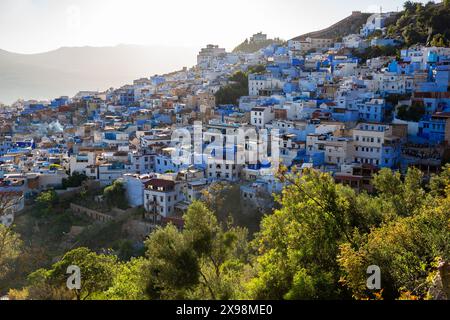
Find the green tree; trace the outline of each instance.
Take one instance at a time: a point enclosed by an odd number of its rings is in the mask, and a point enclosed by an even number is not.
[[[378,193],[377,197],[381,210],[384,212],[385,220],[394,219],[399,216],[410,216],[420,209],[423,203],[427,200],[425,196],[425,192],[421,185],[422,183],[423,175],[420,170],[414,168],[410,168],[407,173],[403,182],[399,172],[392,172],[390,169],[384,168],[374,177],[373,184]]]
[[[406,1],[403,6],[405,11],[408,12],[413,12],[416,8],[416,6],[414,2],[412,1]]]
[[[120,263],[113,279],[111,287],[105,292],[105,298],[111,300],[144,300],[148,299],[148,295],[146,293],[146,283],[149,276],[148,273],[148,261],[142,257],[140,258],[136,258],[124,263]]]
[[[413,103],[410,107],[404,105],[400,106],[397,110],[397,117],[400,119],[407,121],[412,121],[417,122],[421,120],[425,113],[425,109],[422,104]]]
[[[53,212],[54,208],[59,202],[59,197],[57,193],[53,190],[48,190],[50,191],[42,192],[36,199],[36,205],[39,215],[43,216],[47,216],[51,214]]]
[[[83,173],[75,172],[73,174],[66,179],[66,178],[62,180],[62,184],[64,188],[70,188],[79,187],[81,186],[83,181],[87,180],[87,176]]]
[[[263,73],[266,69],[264,65],[255,65],[248,68],[247,72],[238,71],[228,78],[229,83],[218,90],[215,95],[217,104],[237,104],[240,97],[249,95],[248,82],[248,75],[252,73]]]
[[[71,295],[78,300],[85,300],[93,297],[97,294],[101,294],[109,288],[113,284],[113,280],[117,270],[117,257],[106,254],[98,254],[86,248],[78,248],[66,253],[61,260],[56,263],[49,269],[40,269],[30,275],[30,288],[31,298],[39,298],[40,292],[50,292],[50,299],[54,298],[53,293],[56,292],[66,297]],[[80,267],[81,275],[81,289],[70,291],[66,287],[67,277],[67,268],[72,265]],[[33,297],[32,291],[39,295],[37,297]]]
[[[18,234],[15,233],[12,229],[0,224],[0,280],[4,278],[9,271],[11,271],[14,261],[18,258],[22,251],[22,246],[23,244]]]
[[[125,209],[128,207],[128,203],[125,192],[126,191],[122,181],[118,180],[116,180],[112,185],[105,188],[103,194],[105,200],[108,205],[117,207],[121,209]]]
[[[383,208],[394,208],[398,216],[374,228],[364,236],[357,239],[354,244],[346,243],[341,245],[338,261],[343,272],[341,282],[351,290],[354,297],[359,299],[374,298],[374,292],[367,290],[365,282],[367,278],[366,271],[368,266],[375,265],[381,267],[382,283],[382,298],[391,299],[400,298],[405,295],[411,297],[430,298],[429,291],[433,284],[434,277],[429,277],[436,272],[436,261],[450,261],[450,188],[450,166],[446,166],[440,175],[433,177],[430,184],[431,193],[425,195],[420,186],[421,174],[414,170],[410,170],[402,183],[398,174],[389,176],[387,171],[383,171],[376,179],[378,190],[384,193],[380,198],[384,201]],[[402,206],[409,207],[402,210]]]
[[[434,35],[430,44],[431,46],[442,47],[447,47],[447,43],[448,44],[445,38],[442,34],[438,34]]]
[[[227,299],[239,295],[240,273],[243,269],[248,254],[247,249],[246,230],[238,228],[230,228],[226,230],[218,223],[214,214],[201,202],[194,202],[189,208],[185,216],[185,228],[180,232],[174,226],[170,225],[153,233],[146,242],[150,273],[148,291],[150,298],[181,299],[191,298],[202,299]]]
[[[403,292],[409,292],[418,297],[426,298],[429,289],[432,284],[429,277],[433,270],[436,259],[450,260],[450,202],[448,198],[443,200],[441,204],[433,208],[426,208],[412,217],[403,217],[375,229],[355,248],[348,243],[342,245],[339,261],[344,274],[341,282],[351,289],[355,298],[373,298],[373,292],[368,291],[365,285],[366,277],[366,270],[369,265],[376,265],[381,268],[383,297],[387,299],[399,298]]]
[[[186,298],[186,291],[199,283],[199,264],[195,253],[191,245],[173,225],[170,225],[165,228],[157,230],[151,234],[146,242],[147,252],[146,254],[149,261],[149,271],[150,277],[147,289],[148,296],[153,299],[179,299]]]
[[[339,245],[345,241],[353,242],[353,238],[359,229],[366,230],[370,229],[372,223],[377,223],[380,213],[374,207],[367,197],[359,198],[353,190],[347,187],[335,184],[331,176],[314,170],[303,171],[302,175],[296,174],[286,174],[284,168],[280,175],[280,179],[288,183],[278,200],[282,207],[273,214],[264,218],[262,222],[261,230],[254,242],[258,254],[255,259],[256,273],[254,277],[248,284],[249,297],[259,299],[327,299],[347,296],[339,285],[339,267],[336,261],[336,257],[339,251]]]

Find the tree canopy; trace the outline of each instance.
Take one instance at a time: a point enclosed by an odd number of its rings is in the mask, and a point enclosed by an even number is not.
[[[212,209],[217,202],[193,202],[184,217],[184,227],[181,231],[171,224],[159,228],[150,234],[145,243],[145,256],[122,261],[109,251],[94,252],[86,248],[78,248],[70,251],[49,268],[40,269],[29,275],[29,285],[21,291],[11,291],[16,298],[75,299],[388,299],[432,299],[449,296],[448,273],[443,271],[450,263],[450,165],[446,165],[439,175],[435,175],[426,182],[420,170],[411,167],[405,175],[383,168],[373,179],[374,193],[357,192],[348,186],[335,183],[332,175],[311,169],[288,173],[286,168],[281,169],[278,176],[285,185],[282,194],[275,196],[280,208],[263,217],[259,233],[250,236],[246,229],[233,225],[232,221],[220,222]],[[78,291],[70,291],[65,286],[66,270],[69,265],[79,265],[82,275],[82,288]],[[372,290],[367,287],[367,268],[374,265],[381,269],[381,290]],[[9,250],[12,259],[18,255],[17,238],[12,234]]]

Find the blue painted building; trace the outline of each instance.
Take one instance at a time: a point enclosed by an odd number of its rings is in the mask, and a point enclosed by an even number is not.
[[[384,116],[386,105],[384,99],[370,99],[372,100],[358,104],[359,116],[359,120],[367,122],[384,122]]]
[[[119,90],[119,101],[121,105],[127,106],[132,104],[135,102],[135,98],[134,89],[132,88],[123,88]]]
[[[52,100],[50,105],[52,108],[56,108],[67,105],[69,100],[69,98],[65,96],[64,96],[57,98],[53,100]]]
[[[436,144],[444,142],[445,140],[446,127],[448,123],[448,119],[450,119],[450,114],[446,113],[447,114],[436,114],[432,116],[427,115],[423,117],[423,118],[420,122],[419,120],[418,136],[427,140],[429,143]]]

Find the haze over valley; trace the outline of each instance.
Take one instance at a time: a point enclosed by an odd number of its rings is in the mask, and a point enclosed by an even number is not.
[[[178,70],[184,67],[190,67],[195,64],[195,59],[198,48],[190,47],[120,45],[112,47],[64,47],[53,51],[36,54],[19,54],[0,50],[0,102],[10,104],[19,98],[26,99],[49,99],[63,95],[72,96],[81,90],[105,90],[111,87],[119,87],[141,77],[148,77],[155,74],[162,74]]]

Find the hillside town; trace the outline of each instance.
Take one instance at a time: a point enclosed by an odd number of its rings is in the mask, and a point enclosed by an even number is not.
[[[25,208],[43,191],[54,190],[59,194],[76,193],[88,185],[104,188],[119,182],[123,185],[129,208],[142,208],[144,213],[138,220],[145,228],[140,231],[143,237],[156,226],[171,223],[183,227],[183,215],[192,202],[202,197],[205,191],[218,182],[237,183],[243,201],[264,211],[274,205],[264,199],[269,195],[280,193],[285,183],[278,179],[277,172],[281,165],[289,171],[300,172],[306,168],[313,168],[332,174],[336,182],[350,186],[358,191],[372,192],[372,176],[384,167],[404,173],[411,166],[419,168],[427,179],[449,161],[450,123],[450,48],[429,46],[402,48],[399,55],[383,54],[366,59],[357,53],[370,48],[394,48],[402,45],[402,39],[388,37],[385,22],[391,13],[372,14],[358,34],[350,34],[340,39],[311,37],[274,44],[252,53],[229,52],[217,45],[209,44],[198,53],[196,65],[169,74],[149,76],[104,92],[81,91],[72,97],[62,96],[49,101],[19,100],[11,105],[0,105],[0,198],[12,200],[0,217],[0,223],[10,226]],[[216,98],[226,88],[239,86],[248,93],[224,104]],[[94,220],[103,221],[114,218],[114,213],[97,214],[79,204],[71,207],[74,212],[84,212]],[[268,39],[261,31],[250,38],[250,43],[263,43]],[[189,136],[187,144],[181,145],[178,132],[184,132]],[[82,183],[71,185],[66,184],[75,176],[82,176]],[[246,82],[236,81],[236,74]]]

